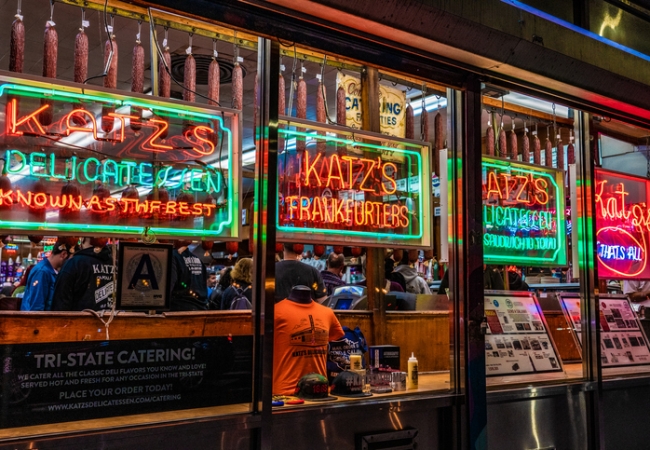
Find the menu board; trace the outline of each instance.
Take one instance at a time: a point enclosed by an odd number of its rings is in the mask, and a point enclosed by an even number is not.
[[[535,297],[530,293],[492,293],[488,291],[485,295],[484,309],[488,328],[485,339],[486,353],[486,376],[547,372],[563,370],[552,339],[548,333],[544,318]]]
[[[650,364],[650,352],[647,339],[629,302],[629,298],[622,296],[612,296],[604,297],[599,297],[600,311],[601,351],[601,367],[613,367],[635,365]],[[560,294],[560,299],[565,315],[572,327],[578,342],[582,345],[580,302],[579,296],[575,294]]]

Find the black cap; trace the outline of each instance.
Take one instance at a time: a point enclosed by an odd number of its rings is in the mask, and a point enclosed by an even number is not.
[[[343,397],[365,397],[372,396],[370,392],[364,393],[363,390],[364,386],[362,377],[357,373],[349,371],[342,372],[333,380],[332,385],[333,386],[332,393]]]
[[[337,400],[337,398],[329,395],[329,387],[327,378],[321,374],[315,373],[311,373],[303,376],[297,383],[295,394],[300,398],[307,401],[316,402],[330,401]]]

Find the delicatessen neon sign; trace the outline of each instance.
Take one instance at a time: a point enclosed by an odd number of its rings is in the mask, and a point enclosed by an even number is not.
[[[561,173],[556,170],[532,166],[514,161],[483,157],[483,241],[485,262],[523,264],[541,266],[547,265],[558,266],[566,264],[566,237],[564,213],[564,185]]]
[[[600,169],[595,170],[595,205],[597,236],[598,277],[618,279],[650,279],[650,267],[648,267],[648,244],[650,229],[650,211],[648,204],[650,180]]]
[[[333,133],[332,128],[314,124],[311,128],[294,129],[289,126],[280,129],[281,141],[287,144],[281,151],[278,164],[279,185],[278,230],[283,239],[296,241],[313,239],[315,235],[332,242],[342,241],[362,245],[381,245],[387,241],[421,247],[430,245],[430,185],[425,166],[429,164],[423,157],[428,147],[410,142],[398,142],[389,137],[362,139],[362,133],[356,133],[353,139],[348,138],[350,131]]]
[[[3,182],[0,186],[0,229],[20,231],[39,230],[75,233],[100,232],[106,235],[138,235],[148,228],[157,235],[237,238],[240,229],[235,212],[239,207],[239,116],[234,112],[217,108],[204,108],[142,96],[124,96],[98,90],[81,89],[76,85],[54,84],[0,75],[0,101],[4,106],[4,123],[0,123],[4,145]]]

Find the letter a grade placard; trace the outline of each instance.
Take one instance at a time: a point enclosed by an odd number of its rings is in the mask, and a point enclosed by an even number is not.
[[[27,77],[16,78],[0,74],[0,106],[5,113],[0,119],[3,135],[3,146],[1,152],[3,182],[0,186],[0,231],[27,233],[31,232],[75,235],[95,233],[106,236],[139,236],[147,229],[159,237],[188,236],[205,239],[236,239],[241,235],[239,219],[240,189],[240,113],[230,109],[200,106],[168,99],[162,100],[138,94],[126,96],[64,82],[48,83]]]
[[[121,242],[119,249],[118,274],[118,284],[116,306],[118,310],[145,311],[155,310],[160,311],[166,311],[170,309],[170,295],[172,246],[164,244],[147,244],[128,242]]]

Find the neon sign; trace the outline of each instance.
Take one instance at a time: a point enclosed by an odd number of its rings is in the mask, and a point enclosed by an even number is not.
[[[509,264],[524,264],[530,266],[561,266],[566,264],[566,238],[564,214],[564,185],[560,171],[521,163],[514,161],[483,157],[483,233],[484,260],[489,263]]]
[[[285,241],[307,242],[318,239],[351,245],[384,246],[388,243],[421,248],[431,246],[430,203],[430,183],[419,181],[429,179],[428,147],[418,142],[399,140],[383,135],[339,129],[305,121],[288,119],[281,122],[280,135],[287,146],[279,156],[278,169],[279,173],[278,238]],[[304,147],[304,151],[295,150]]]
[[[650,189],[650,180],[608,171],[596,168],[595,177],[595,206],[597,233],[597,249],[598,273],[600,278],[631,279],[650,279],[650,267],[648,267],[648,241],[650,237],[650,211],[648,204]]]
[[[237,239],[241,231],[237,218],[240,203],[240,118],[238,112],[222,108],[206,107],[136,94],[125,96],[72,84],[43,82],[36,78],[17,78],[0,74],[0,105],[4,105],[4,119],[0,121],[3,142],[4,174],[11,182],[10,190],[4,185],[0,192],[0,231],[49,231],[60,234],[99,233],[106,235],[140,235],[147,229],[160,237],[187,236],[202,238]]]

